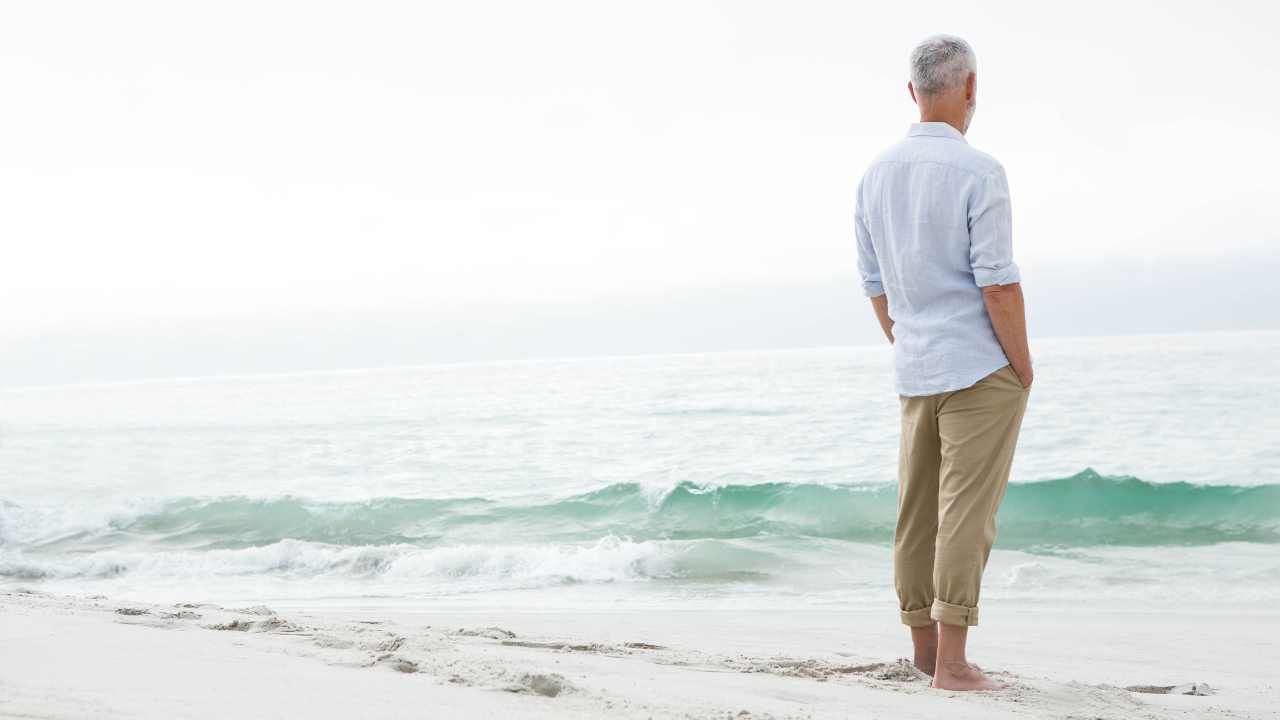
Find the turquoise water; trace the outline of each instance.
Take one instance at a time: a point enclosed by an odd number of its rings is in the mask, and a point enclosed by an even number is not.
[[[894,523],[897,401],[891,392],[888,355],[881,347],[455,366],[7,390],[0,422],[0,584],[145,597],[306,598],[497,598],[520,603],[643,602],[881,602],[891,594],[888,549]],[[988,578],[987,595],[1036,596],[1066,584],[1094,595],[1140,597],[1176,585],[1180,594],[1280,599],[1280,332],[1048,341],[1036,343],[1037,376]]]
[[[526,542],[581,543],[612,535],[642,540],[734,539],[770,535],[819,538],[886,544],[893,538],[896,487],[769,483],[705,487],[684,481],[656,498],[636,483],[618,484],[552,501],[527,503],[473,498],[381,498],[359,501],[320,501],[294,497],[172,498],[136,515],[108,519],[103,525],[50,536],[31,535],[14,540],[41,550],[127,547],[143,540],[158,548],[231,549],[259,546],[290,539],[340,545],[410,544],[423,547],[480,542],[489,537],[517,537]],[[1070,547],[1193,545],[1233,542],[1280,543],[1280,486],[1201,486],[1182,483],[1154,484],[1133,478],[1104,477],[1091,470],[1064,479],[1011,485],[1002,509],[999,545],[1034,552],[1051,552]],[[22,506],[10,506],[10,514],[21,514]]]

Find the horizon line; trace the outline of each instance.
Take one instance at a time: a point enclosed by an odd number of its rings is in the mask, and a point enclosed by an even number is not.
[[[826,351],[892,349],[877,342],[841,345],[823,345],[669,352],[651,352],[587,355],[561,355],[445,361],[306,370],[216,373],[207,375],[165,376],[115,380],[0,386],[0,392],[20,392],[71,388],[173,383],[263,378],[353,374],[417,369],[549,364],[610,360],[629,360],[670,357],[690,357],[710,355],[745,355],[770,353],[819,352]],[[1031,340],[1059,341],[1122,337],[1149,338],[1197,335],[1238,335],[1280,333],[1279,328],[1195,330],[1168,332],[1102,333],[1086,335],[1055,335],[1033,336]]]

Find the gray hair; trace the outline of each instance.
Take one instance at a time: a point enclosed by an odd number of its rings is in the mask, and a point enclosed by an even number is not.
[[[910,58],[911,81],[916,93],[930,95],[955,87],[965,82],[969,74],[976,71],[976,56],[968,43],[959,37],[948,35],[934,35],[924,40],[913,49]]]

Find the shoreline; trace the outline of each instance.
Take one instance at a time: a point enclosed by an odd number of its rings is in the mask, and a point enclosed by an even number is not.
[[[967,694],[930,690],[924,677],[899,658],[909,650],[905,634],[889,613],[865,608],[818,610],[685,610],[619,607],[611,610],[534,609],[426,604],[420,607],[298,606],[224,608],[195,601],[160,605],[23,590],[0,592],[0,717],[305,717],[702,718],[970,718],[1275,718],[1276,681],[1267,673],[1280,663],[1280,650],[1257,628],[1280,618],[1280,611],[1231,617],[1207,604],[1177,611],[1113,602],[1022,607],[1015,601],[998,602],[974,638],[972,659],[1013,686],[1001,692]],[[1210,696],[1166,695],[1131,692],[1124,687],[1177,685],[1207,683]]]

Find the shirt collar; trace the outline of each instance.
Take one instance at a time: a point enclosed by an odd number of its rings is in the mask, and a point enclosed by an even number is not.
[[[925,136],[940,137],[952,139],[967,143],[963,135],[955,128],[949,124],[944,122],[918,122],[911,125],[907,136]]]

